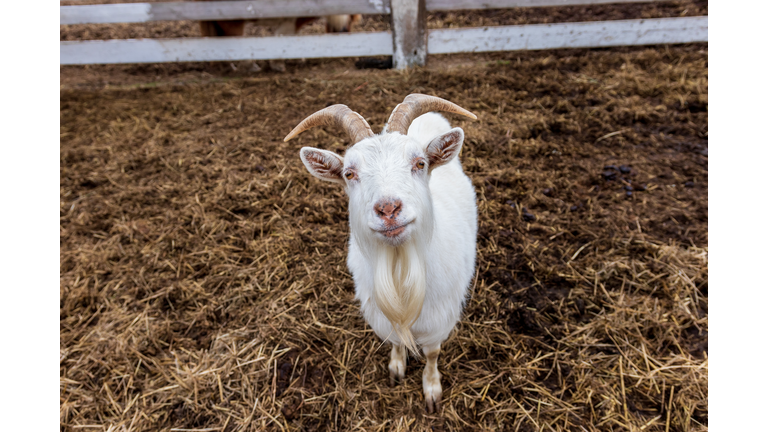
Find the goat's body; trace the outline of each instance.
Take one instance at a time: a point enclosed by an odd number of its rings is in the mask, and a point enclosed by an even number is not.
[[[475,191],[470,180],[465,174],[457,158],[432,172],[429,187],[432,199],[434,230],[426,251],[426,292],[420,316],[412,325],[411,330],[417,343],[425,347],[437,346],[448,337],[460,317],[474,270],[476,250],[477,216]],[[360,302],[364,318],[378,336],[397,345],[402,344],[391,323],[376,304],[374,294],[374,266],[361,251],[352,231],[347,263],[355,282],[356,297]],[[431,139],[450,130],[450,124],[437,113],[428,113],[416,119],[409,128],[408,135],[426,146]]]
[[[412,94],[394,109],[382,133],[375,135],[364,118],[344,105],[337,104],[318,111],[304,120],[286,136],[285,141],[312,127],[335,124],[344,128],[353,141],[343,158],[334,152],[308,147],[301,148],[300,157],[310,173],[319,179],[343,185],[349,198],[350,243],[347,263],[355,283],[356,299],[360,301],[363,317],[380,338],[393,344],[388,366],[391,386],[404,379],[409,351],[417,355],[422,351],[426,359],[422,380],[427,412],[439,411],[442,395],[441,376],[437,366],[442,343],[448,338],[461,316],[475,267],[477,226],[476,196],[471,181],[465,174],[458,159],[464,140],[464,131],[458,127],[452,128],[446,119],[433,111],[446,111],[477,119],[474,114],[446,100],[431,96]]]

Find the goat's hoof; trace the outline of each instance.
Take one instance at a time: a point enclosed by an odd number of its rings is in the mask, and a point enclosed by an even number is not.
[[[399,359],[391,359],[389,364],[390,380],[390,386],[394,387],[398,381],[403,382],[405,378],[405,369],[406,367],[405,362]]]
[[[394,387],[399,383],[400,383],[404,382],[405,378],[404,374],[398,374],[394,372],[390,371],[390,387]]]
[[[284,62],[278,60],[274,60],[269,62],[270,69],[277,72],[281,72],[282,73],[286,71],[286,66]]]
[[[436,412],[441,410],[441,399],[439,395],[437,399],[434,399],[430,396],[426,396],[426,400],[427,410],[429,414],[432,414]]]
[[[405,378],[405,367],[403,363],[397,362],[390,362],[390,386],[392,387],[396,386],[398,382],[403,382]]]
[[[431,379],[425,380],[424,387],[424,394],[428,413],[432,414],[437,410],[438,412],[441,408],[442,390],[439,380],[439,376],[435,379]]]

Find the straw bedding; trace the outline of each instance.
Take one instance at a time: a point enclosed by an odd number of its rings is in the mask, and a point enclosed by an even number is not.
[[[407,72],[354,70],[353,60],[288,62],[288,74],[220,75],[212,65],[61,68],[61,231],[60,340],[61,430],[281,430],[412,430],[457,431],[614,430],[685,431],[707,429],[708,240],[707,235],[707,46],[700,45],[435,57],[428,68]],[[479,222],[477,269],[464,317],[444,347],[439,363],[444,391],[442,412],[427,416],[421,391],[422,360],[411,358],[404,385],[388,387],[388,351],[361,319],[346,265],[347,206],[342,189],[313,179],[301,165],[297,149],[306,144],[343,153],[346,143],[341,131],[315,129],[286,144],[281,138],[305,116],[331,103],[345,103],[379,129],[395,105],[412,91],[441,96],[477,113],[478,122],[449,116],[467,135],[461,159],[478,192]]]

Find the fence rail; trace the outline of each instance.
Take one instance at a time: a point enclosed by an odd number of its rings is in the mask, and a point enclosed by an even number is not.
[[[392,55],[394,67],[401,68],[424,64],[428,54],[569,48],[607,47],[612,46],[708,42],[708,16],[505,26],[473,28],[426,30],[426,11],[496,8],[582,5],[589,4],[651,2],[656,0],[482,0],[478,2],[467,0],[263,0],[253,1],[139,3],[71,6],[61,6],[60,24],[136,22],[167,20],[220,20],[240,18],[255,19],[338,14],[391,14],[393,32],[381,32],[302,36],[201,38],[72,41],[60,41],[60,65],[84,64],[137,63],[346,57]]]
[[[370,33],[333,34],[310,36],[256,37],[198,38],[152,39],[138,39],[94,41],[61,41],[61,64],[98,64],[209,61],[259,60],[276,59],[352,57],[365,56],[392,55],[392,32],[376,32]]]
[[[60,6],[60,25],[111,23],[137,23],[154,21],[255,19],[344,14],[391,14],[391,0],[259,0],[261,1],[176,2],[107,4]],[[427,11],[434,11],[566,6],[597,4],[657,2],[661,0],[470,0],[426,0],[425,5]]]
[[[136,23],[156,21],[257,19],[345,14],[390,14],[390,1],[330,0],[262,0],[256,1],[188,2],[131,3],[94,5],[60,6],[60,25],[107,23]]]
[[[61,41],[61,64],[153,63],[160,62],[255,60],[393,55],[392,32],[376,32],[310,36],[207,38],[147,39],[95,41]],[[461,29],[431,30],[428,35],[427,54],[446,54],[450,53],[621,46],[675,43],[707,42],[708,17],[688,17],[635,20],[507,26]]]
[[[625,20],[514,26],[507,26],[461,29],[442,29],[430,31],[428,41],[428,54],[443,54],[467,52],[478,52],[600,47],[648,45],[670,43],[706,42],[708,38],[708,17],[685,17],[636,20]]]

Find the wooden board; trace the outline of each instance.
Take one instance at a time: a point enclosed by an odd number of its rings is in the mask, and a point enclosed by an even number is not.
[[[153,39],[90,41],[60,41],[60,64],[154,63],[160,62],[209,61],[342,57],[393,55],[392,32],[336,34],[305,36]],[[708,17],[692,17],[549,24],[432,30],[428,32],[427,54],[445,54],[449,53],[603,47],[630,45],[670,44],[708,41]]]
[[[427,48],[427,40],[426,17],[425,0],[391,0],[393,40],[393,65],[395,69],[404,69],[415,66],[422,66],[426,64]]]
[[[305,36],[259,37],[193,38],[163,39],[138,39],[95,41],[60,41],[60,65],[81,64],[153,63],[170,62],[251,60],[346,57],[392,55],[392,32],[376,32],[369,33],[333,34]]]
[[[390,14],[390,0],[261,0],[256,1],[188,2],[135,3],[94,5],[60,6],[60,25],[99,23],[123,23],[171,20],[205,20],[256,19],[307,16],[321,16],[341,14]]]
[[[526,7],[547,7],[598,4],[623,3],[639,3],[659,1],[665,0],[426,0],[426,7],[428,11],[445,10],[487,9],[517,8]]]
[[[170,20],[211,20],[272,18],[306,16],[322,16],[338,14],[391,14],[390,0],[261,0],[260,1],[176,2],[140,3],[60,6],[60,25],[99,23],[122,23]],[[426,11],[504,8],[564,6],[591,4],[652,2],[665,0],[479,0],[426,0]]]
[[[693,17],[607,21],[549,24],[430,30],[428,37],[428,54],[445,54],[449,53],[552,49],[563,48],[582,48],[636,45],[670,44],[708,41],[708,16]]]

